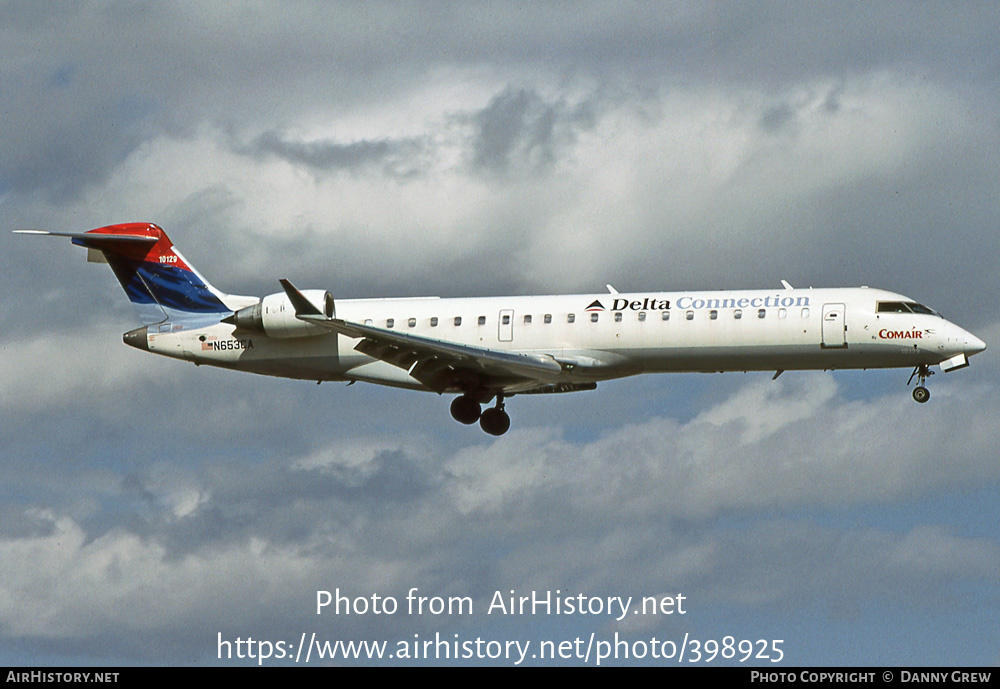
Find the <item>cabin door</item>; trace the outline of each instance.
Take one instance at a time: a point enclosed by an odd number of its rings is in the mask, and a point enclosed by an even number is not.
[[[847,348],[845,314],[845,304],[840,303],[824,304],[822,315],[822,348]]]

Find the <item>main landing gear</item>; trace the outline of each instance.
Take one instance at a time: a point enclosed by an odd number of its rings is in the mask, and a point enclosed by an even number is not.
[[[919,403],[924,403],[928,401],[930,397],[930,392],[925,385],[926,378],[933,374],[928,365],[923,364],[916,366],[908,381],[907,385],[909,386],[915,376],[918,378],[918,386],[913,390],[912,395],[914,400]]]
[[[507,432],[510,426],[510,418],[504,410],[503,393],[498,393],[496,406],[481,411],[481,402],[467,394],[455,398],[452,403],[450,409],[453,418],[463,424],[470,425],[478,421],[483,431],[491,435],[500,436]]]

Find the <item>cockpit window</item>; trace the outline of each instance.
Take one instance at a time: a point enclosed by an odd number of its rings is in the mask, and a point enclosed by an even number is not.
[[[921,304],[913,302],[908,302],[906,305],[915,313],[931,315],[939,315],[935,311]]]
[[[901,302],[879,302],[877,306],[877,313],[909,313],[911,312],[907,305]]]
[[[913,313],[931,315],[939,315],[938,313],[923,305],[915,302],[877,302],[877,313]]]

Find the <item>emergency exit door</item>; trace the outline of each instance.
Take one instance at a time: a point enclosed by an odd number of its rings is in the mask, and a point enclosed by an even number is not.
[[[514,311],[507,309],[499,311],[499,341],[504,342],[510,342],[513,338],[513,325]]]

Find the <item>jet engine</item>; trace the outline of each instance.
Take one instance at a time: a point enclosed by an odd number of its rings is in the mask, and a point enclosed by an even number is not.
[[[294,338],[329,334],[331,330],[297,319],[296,310],[285,292],[268,295],[255,304],[242,308],[229,317],[222,319],[222,322],[232,324],[241,330],[260,332],[274,338]],[[302,290],[303,296],[329,319],[335,316],[334,298],[328,290]]]

